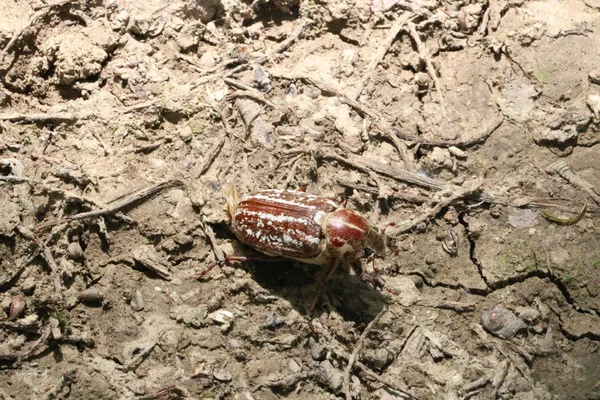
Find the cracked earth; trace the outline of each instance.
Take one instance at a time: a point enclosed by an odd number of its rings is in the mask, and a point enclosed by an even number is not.
[[[266,0],[34,1],[17,0],[0,3],[0,400],[36,399],[600,399],[600,3],[596,0],[447,0],[381,1]],[[381,274],[385,287],[375,289],[346,267],[337,269],[312,316],[307,313],[324,269],[298,262],[259,260],[207,268],[227,255],[257,255],[237,240],[228,227],[224,193],[233,183],[242,194],[268,188],[300,190],[333,198],[360,212],[391,237],[396,251],[363,264],[365,272]]]

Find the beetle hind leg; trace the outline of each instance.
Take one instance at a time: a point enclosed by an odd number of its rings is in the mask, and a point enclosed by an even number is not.
[[[340,261],[336,259],[330,261],[328,268],[325,275],[321,280],[314,298],[311,304],[309,311],[309,315],[312,315],[317,305],[319,300],[323,294],[325,290],[325,286],[327,282],[333,274],[339,265]]]

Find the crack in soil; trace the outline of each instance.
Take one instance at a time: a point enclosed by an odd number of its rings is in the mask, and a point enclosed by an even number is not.
[[[485,296],[495,291],[520,283],[522,283],[531,278],[535,277],[548,280],[557,288],[569,305],[571,305],[576,312],[587,314],[596,315],[600,316],[600,312],[593,309],[586,309],[579,306],[574,298],[569,291],[565,283],[558,277],[550,272],[538,269],[522,274],[510,277],[506,279],[493,282],[489,282],[484,275],[482,265],[475,255],[476,240],[472,237],[468,223],[464,218],[464,214],[459,213],[458,219],[460,223],[465,229],[470,248],[469,251],[469,257],[471,261],[477,268],[482,279],[488,288],[488,290],[475,289],[480,293],[472,292],[478,294]],[[446,288],[451,286],[442,286]]]
[[[493,287],[485,276],[483,272],[483,267],[480,262],[475,255],[475,249],[476,243],[471,234],[468,224],[464,218],[464,214],[459,212],[458,217],[459,223],[464,227],[469,245],[469,258],[474,265],[476,266],[480,276],[488,288],[492,289]]]
[[[423,273],[416,271],[412,271],[404,275],[409,276],[417,276],[422,279],[425,285],[432,288],[436,288],[440,287],[455,290],[463,290],[469,294],[477,295],[484,297],[491,293],[491,290],[482,289],[476,288],[470,288],[465,286],[461,284],[454,284],[442,282],[433,283],[428,280]]]

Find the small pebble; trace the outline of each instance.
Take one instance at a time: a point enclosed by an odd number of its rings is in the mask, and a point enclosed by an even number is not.
[[[226,370],[222,369],[215,371],[213,375],[216,379],[222,382],[230,382],[232,379],[232,374]]]
[[[131,300],[131,308],[135,311],[141,311],[143,310],[145,306],[143,296],[140,290],[138,288],[133,294]]]
[[[23,295],[17,295],[12,298],[10,306],[9,317],[12,321],[13,320],[20,318],[24,313],[26,306],[25,300]]]
[[[589,95],[586,104],[590,110],[591,110],[594,115],[594,117],[596,120],[600,119],[600,95]]]
[[[95,304],[102,303],[104,298],[103,299],[103,295],[98,289],[94,288],[89,288],[79,293],[78,298],[81,302],[89,304]]]
[[[295,361],[290,359],[288,363],[288,367],[292,373],[297,373],[301,372],[302,369],[300,365]]]
[[[193,244],[193,237],[189,235],[183,234],[178,234],[173,237],[173,239],[178,245],[183,246],[188,246]]]
[[[363,362],[371,367],[377,371],[383,371],[387,365],[394,360],[394,354],[384,348],[377,349],[368,349],[364,351],[361,358]]]
[[[234,318],[234,314],[229,311],[222,309],[220,309],[210,314],[209,317],[215,322],[222,324],[227,324],[232,322]]]
[[[450,146],[448,149],[448,150],[450,153],[451,154],[458,158],[467,158],[467,153],[464,151],[454,146]]]
[[[486,331],[501,338],[505,339],[513,337],[519,332],[527,329],[527,324],[517,317],[508,309],[501,305],[496,305],[495,307],[483,313],[481,319],[481,324]]]
[[[214,55],[209,51],[203,53],[199,60],[199,65],[204,68],[211,68],[215,66],[216,65],[216,61]]]
[[[595,84],[600,84],[600,69],[596,69],[592,71],[591,71],[588,76],[591,82]]]
[[[321,94],[321,90],[315,87],[311,86],[307,86],[303,88],[303,94],[312,99],[314,99],[318,98]]]
[[[230,349],[236,349],[243,348],[243,344],[240,340],[236,339],[231,339],[227,342]]]
[[[497,219],[501,216],[501,210],[496,207],[495,207],[491,209],[490,212],[491,217]]]
[[[60,322],[55,318],[51,317],[50,319],[49,317],[49,323],[51,331],[51,334],[53,339],[58,340],[62,337],[62,333],[60,327]]]
[[[36,286],[37,288],[37,283],[35,277],[31,276],[28,276],[25,280],[21,286],[21,289],[26,296],[31,296],[35,291]]]
[[[319,368],[319,372],[317,378],[318,381],[326,386],[335,393],[341,389],[343,381],[343,373],[335,368],[333,366],[327,359],[320,364]]]
[[[76,261],[79,261],[83,259],[83,251],[79,243],[77,242],[70,242],[67,248],[67,253],[69,258]]]
[[[412,281],[416,288],[420,288],[423,287],[424,282],[422,278],[423,277],[421,277],[417,275],[410,275],[409,279]]]
[[[253,81],[255,82],[258,87],[263,87],[269,84],[270,83],[270,79],[266,72],[260,67],[257,67],[254,71]]]
[[[179,136],[182,141],[187,143],[188,142],[191,140],[192,140],[193,136],[192,130],[190,126],[186,126],[182,128],[179,133]]]
[[[234,314],[227,310],[221,309],[207,315],[216,323],[221,324],[221,331],[226,332],[231,326],[234,320]]]
[[[276,315],[272,313],[270,313],[267,318],[267,320],[264,326],[266,329],[273,330],[285,325],[285,320],[279,316]]]
[[[292,96],[297,94],[297,90],[296,86],[292,83],[286,88],[285,93],[288,95],[292,95]]]
[[[202,306],[195,307],[183,304],[173,308],[169,313],[169,317],[173,319],[190,327],[196,328],[200,328],[206,325],[204,321],[208,313],[206,307],[200,307]]]

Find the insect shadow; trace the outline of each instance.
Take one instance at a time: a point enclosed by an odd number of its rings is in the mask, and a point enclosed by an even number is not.
[[[261,260],[245,262],[237,266],[247,270],[255,281],[272,295],[285,299],[302,315],[308,316],[310,305],[316,295],[318,287],[325,273],[325,267],[306,264],[297,261],[285,259],[276,259],[265,261],[265,257],[261,256]],[[332,277],[327,281],[323,295],[320,297],[318,305],[312,315],[313,318],[325,311],[337,311],[345,320],[359,323],[368,323],[379,314],[388,301],[384,293],[365,282],[358,276],[352,274],[346,266],[340,265]]]
[[[227,263],[232,267],[246,270],[251,275],[252,279],[272,295],[285,299],[302,315],[308,317],[316,317],[324,311],[337,311],[345,320],[360,323],[368,323],[377,316],[388,302],[385,293],[362,280],[360,276],[353,274],[350,267],[342,263],[326,284],[324,294],[320,297],[318,305],[312,315],[308,315],[311,303],[317,293],[317,289],[325,274],[327,267],[307,264],[292,259],[269,257],[251,248],[235,239],[226,224],[214,224],[213,228],[217,238],[233,240],[234,247],[236,256],[247,257],[248,261]]]

